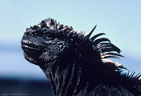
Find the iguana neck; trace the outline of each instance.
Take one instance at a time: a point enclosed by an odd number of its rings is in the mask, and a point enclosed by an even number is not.
[[[53,91],[55,96],[70,96],[74,95],[78,84],[80,82],[80,78],[81,72],[76,66],[76,64],[67,64],[67,66],[65,66],[65,68],[62,66],[56,66],[55,64],[49,68],[45,69],[43,69],[44,72],[51,83]]]

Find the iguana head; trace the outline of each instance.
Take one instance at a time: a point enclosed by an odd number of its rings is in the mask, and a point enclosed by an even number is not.
[[[22,39],[22,48],[24,51],[24,55],[25,57],[28,61],[38,65],[44,64],[55,63],[58,59],[62,58],[61,56],[65,57],[66,58],[65,56],[69,55],[70,52],[69,51],[65,52],[65,50],[69,50],[70,49],[70,45],[69,40],[66,39],[65,34],[73,29],[70,27],[65,26],[58,24],[57,23],[55,20],[49,18],[44,20],[37,25],[35,25],[29,28],[27,28]],[[66,33],[63,31],[67,31]],[[68,29],[65,29],[66,28]],[[62,55],[63,54],[65,55]]]

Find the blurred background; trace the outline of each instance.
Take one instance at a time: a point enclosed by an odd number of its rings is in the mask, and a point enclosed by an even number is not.
[[[131,71],[134,71],[138,73],[141,72],[141,43],[140,45],[141,39],[141,5],[140,7],[141,1],[139,0],[98,0],[57,0],[0,0],[0,95],[13,94],[21,96],[52,96],[52,91],[48,81],[41,69],[37,66],[28,62],[24,58],[20,42],[26,28],[34,25],[38,23],[42,20],[50,17],[51,18],[55,19],[62,24],[66,25],[73,26],[73,28],[79,32],[82,31],[86,33],[92,29],[94,25],[98,25],[97,29],[95,30],[95,34],[100,33],[106,33],[106,37],[108,38],[123,51],[120,53],[126,57],[120,59],[115,61],[119,62],[125,66]]]

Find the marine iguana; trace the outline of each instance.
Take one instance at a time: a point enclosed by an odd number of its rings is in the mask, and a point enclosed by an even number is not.
[[[120,53],[120,49],[113,44],[108,38],[98,38],[102,35],[105,35],[105,33],[101,33],[91,36],[96,27],[96,26],[92,29],[88,35],[85,35],[81,33],[77,33],[71,26],[63,25],[59,23],[53,19],[49,18],[42,21],[38,24],[26,29],[26,32],[25,32],[21,42],[25,57],[28,61],[37,65],[43,70],[50,82],[53,90],[54,96],[141,96],[141,78],[140,80],[141,75],[130,72],[126,73],[122,71],[126,69],[123,65],[106,58],[118,58],[123,56]]]

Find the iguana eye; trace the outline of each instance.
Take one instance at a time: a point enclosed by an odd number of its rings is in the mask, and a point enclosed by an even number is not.
[[[45,40],[51,40],[52,39],[52,35],[50,34],[46,34],[45,36]]]

